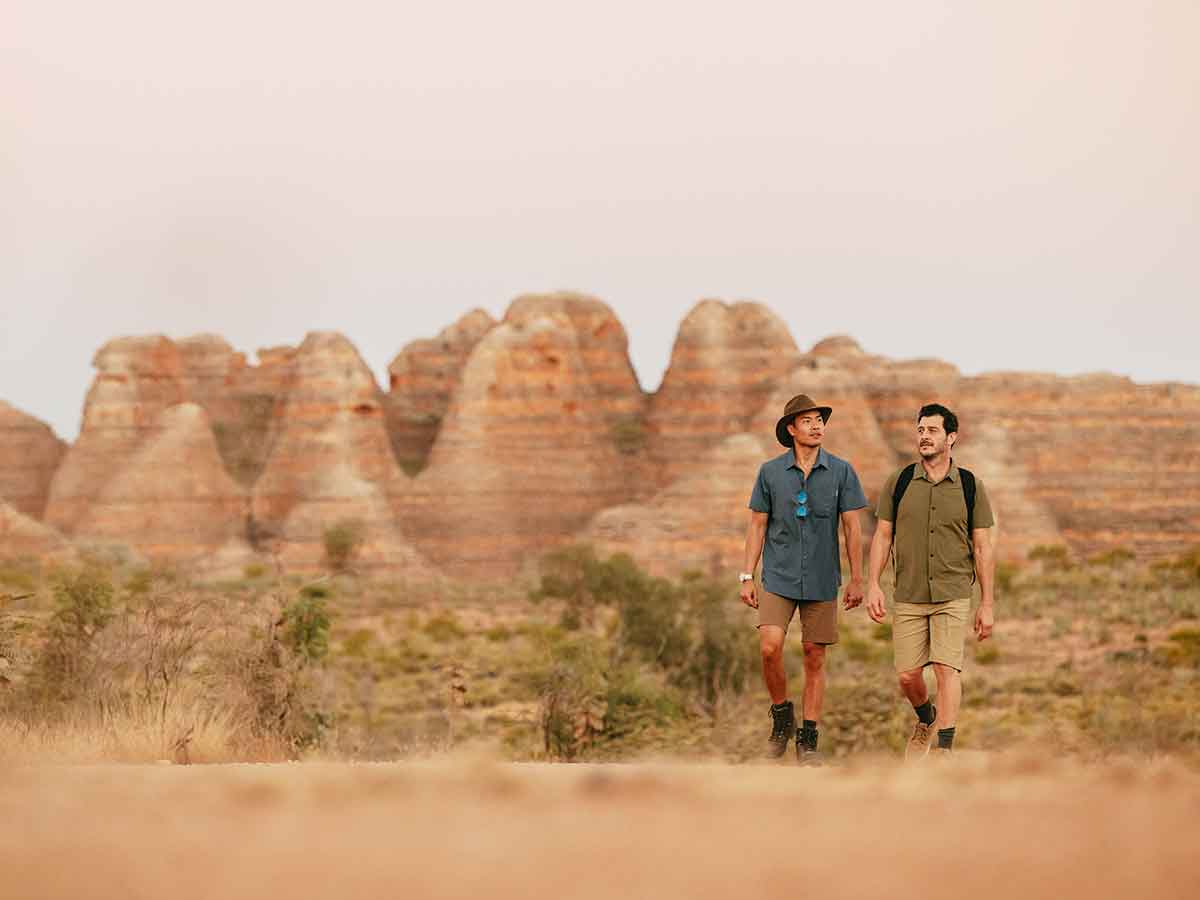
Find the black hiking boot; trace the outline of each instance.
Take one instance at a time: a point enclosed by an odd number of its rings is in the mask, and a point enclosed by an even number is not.
[[[769,713],[772,720],[772,731],[768,741],[766,753],[769,758],[779,758],[785,752],[790,741],[796,733],[793,702],[787,701],[779,705],[772,705]]]
[[[798,764],[811,766],[823,764],[823,754],[817,749],[818,739],[818,729],[805,726],[797,731],[796,742],[796,751]]]

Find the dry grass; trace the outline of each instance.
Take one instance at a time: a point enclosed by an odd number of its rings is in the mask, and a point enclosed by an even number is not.
[[[178,741],[191,730],[186,757],[193,763],[290,757],[353,760],[413,759],[477,745],[499,746],[508,760],[533,761],[561,755],[591,761],[627,761],[666,751],[676,758],[741,762],[757,759],[765,730],[765,696],[755,673],[748,687],[703,705],[684,675],[687,663],[651,661],[632,644],[622,650],[621,618],[612,602],[599,596],[585,623],[564,627],[570,606],[554,599],[531,600],[528,585],[439,589],[414,594],[397,585],[340,574],[315,586],[255,576],[239,582],[196,584],[135,571],[115,571],[114,619],[87,644],[91,668],[77,670],[81,688],[69,705],[45,703],[33,692],[52,606],[52,575],[30,567],[0,567],[0,591],[33,595],[0,611],[0,759],[83,761],[176,759]],[[997,637],[983,646],[970,642],[957,746],[965,750],[1003,750],[1031,746],[1089,761],[1116,754],[1173,755],[1190,765],[1200,761],[1200,581],[1186,565],[1144,566],[1119,556],[1092,563],[1033,562],[1007,568],[999,598]],[[899,751],[912,717],[894,688],[889,629],[869,622],[861,610],[842,616],[841,642],[830,652],[827,704],[822,721],[822,750],[841,758]],[[548,664],[590,645],[597,651],[597,671],[566,671],[567,682],[593,678],[587,739],[568,752],[547,748],[543,728]],[[288,596],[312,601],[318,589],[332,619],[327,655],[311,665],[276,646],[290,634],[286,623],[271,637],[278,609]],[[730,593],[725,634],[753,656],[753,617]],[[787,655],[794,695],[800,691],[799,643],[793,637]],[[288,745],[267,739],[281,711],[288,711]],[[682,605],[673,621],[695,621]]]
[[[282,760],[288,755],[280,742],[249,738],[249,729],[233,708],[220,708],[193,696],[170,706],[164,719],[159,707],[136,703],[102,712],[76,710],[58,719],[42,721],[0,720],[0,765],[135,763],[171,762],[184,764]]]
[[[772,766],[672,765],[638,766],[435,764],[41,768],[0,771],[0,854],[5,896],[49,898],[210,898],[315,897],[526,898],[532,897],[789,898],[811,893],[824,897],[1055,898],[1133,897],[1160,900],[1195,896],[1194,823],[1200,804],[1200,778],[1165,761],[1092,767],[966,754],[945,765],[903,769],[890,762],[863,759],[853,768],[819,770]]]

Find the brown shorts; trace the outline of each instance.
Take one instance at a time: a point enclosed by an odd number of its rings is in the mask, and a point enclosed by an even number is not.
[[[794,614],[799,611],[803,641],[820,644],[834,644],[838,641],[836,599],[829,601],[795,601],[769,592],[764,589],[759,591],[759,626],[772,625],[781,627],[786,633]]]
[[[941,663],[961,671],[963,666],[965,633],[970,605],[970,598],[939,603],[918,603],[896,602],[893,619],[893,642],[896,671],[903,672],[921,668],[931,663]]]

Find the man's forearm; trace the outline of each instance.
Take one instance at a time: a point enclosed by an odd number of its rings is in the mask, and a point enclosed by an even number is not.
[[[988,540],[984,540],[977,543],[975,550],[975,558],[976,572],[981,590],[981,604],[991,607],[994,603],[994,577],[995,563],[993,550]]]
[[[871,543],[868,576],[868,583],[873,586],[878,584],[890,551],[890,542],[883,537],[881,530],[877,528]]]
[[[742,571],[753,574],[756,570],[765,540],[765,530],[752,525],[747,534]]]
[[[844,523],[844,529],[851,580],[862,580],[862,532],[861,525],[853,513]]]

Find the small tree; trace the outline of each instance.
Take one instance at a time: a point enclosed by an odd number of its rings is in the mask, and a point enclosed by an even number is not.
[[[87,670],[94,661],[92,651],[95,640],[113,618],[113,603],[115,590],[109,571],[99,566],[90,566],[62,572],[54,579],[52,590],[55,609],[47,625],[46,639],[34,673],[35,681],[45,700],[72,700],[88,681]]]
[[[286,646],[306,664],[318,662],[327,655],[329,647],[330,618],[326,601],[327,592],[319,586],[303,588],[299,595],[283,611],[283,635]]]

